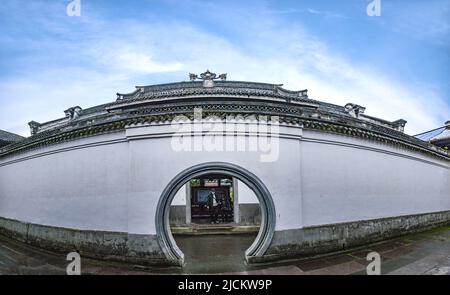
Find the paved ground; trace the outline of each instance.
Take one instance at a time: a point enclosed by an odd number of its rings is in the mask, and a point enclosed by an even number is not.
[[[183,269],[177,268],[145,268],[118,263],[106,262],[82,258],[82,274],[143,274],[204,273],[255,274],[290,274],[307,275],[330,274],[336,275],[357,274],[366,274],[366,254],[376,250],[381,256],[381,274],[450,274],[450,227],[448,226],[421,233],[409,235],[360,248],[343,253],[305,260],[299,260],[255,267],[246,265],[243,260],[243,254],[256,237],[252,234],[230,235],[180,236],[176,237],[177,243],[185,255],[186,265]],[[64,274],[67,263],[64,254],[56,254],[32,247],[0,236],[0,274]]]

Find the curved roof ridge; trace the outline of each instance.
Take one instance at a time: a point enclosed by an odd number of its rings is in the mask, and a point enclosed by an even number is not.
[[[162,83],[158,84],[142,85],[135,85],[136,90],[128,93],[123,93],[117,92],[118,95],[126,96],[135,94],[138,92],[142,91],[142,89],[146,90],[157,89],[162,89],[167,88],[169,89],[187,87],[185,86],[192,87],[202,87],[203,83],[202,81],[178,81],[180,82]],[[281,88],[287,92],[299,92],[297,91],[287,90],[287,89],[280,87],[284,84],[278,84],[262,82],[257,82],[233,80],[227,80],[223,81],[214,81],[215,86],[231,87],[236,86],[251,88],[255,87],[256,88],[272,88],[277,87]]]
[[[183,81],[179,82],[158,84],[143,86],[137,86],[135,91],[128,93],[117,93],[117,101],[137,100],[153,98],[168,98],[173,96],[212,94],[244,95],[255,96],[263,96],[293,99],[307,99],[307,91],[306,89],[294,91],[283,88],[283,84],[277,84],[261,82],[237,81],[222,80],[212,81],[207,85],[204,84],[205,81],[193,81]]]

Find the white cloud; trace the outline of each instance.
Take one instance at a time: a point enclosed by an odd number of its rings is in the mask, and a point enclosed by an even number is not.
[[[308,8],[307,11],[308,12],[312,14],[313,14],[326,17],[329,18],[346,18],[344,15],[330,11],[316,10],[317,9]]]
[[[150,74],[179,71],[182,67],[182,63],[178,62],[159,62],[154,59],[148,51],[137,48],[133,46],[125,46],[121,48],[115,48],[115,50],[108,50],[99,56],[99,60],[103,65],[104,67],[108,67],[117,72],[124,72],[130,74]]]
[[[171,72],[179,70],[182,68],[182,64],[178,62],[164,63],[158,63],[152,60],[150,56],[140,53],[136,52],[125,52],[117,55],[114,65],[120,69],[145,74],[167,72]]]
[[[367,107],[366,113],[388,120],[407,119],[407,132],[416,133],[439,126],[449,117],[450,108],[443,98],[429,85],[410,84],[387,73],[372,68],[370,64],[356,64],[350,59],[334,51],[330,45],[312,36],[300,25],[287,26],[266,14],[261,18],[256,12],[252,15],[242,14],[244,20],[234,15],[232,29],[236,30],[245,23],[245,29],[236,31],[238,43],[216,33],[206,31],[189,23],[174,21],[162,23],[148,23],[117,20],[113,25],[90,19],[99,33],[92,32],[95,43],[86,40],[74,45],[83,63],[78,67],[62,67],[55,69],[48,69],[38,75],[32,73],[0,82],[0,93],[8,93],[8,100],[3,99],[0,117],[0,126],[4,129],[25,134],[29,131],[26,125],[29,120],[46,121],[61,117],[65,108],[78,104],[83,108],[113,100],[116,92],[126,92],[137,85],[186,80],[189,72],[202,72],[208,68],[218,73],[227,72],[230,80],[244,80],[274,83],[284,83],[286,87],[294,90],[308,88],[311,98],[342,105],[348,102],[354,102]],[[216,22],[226,21],[223,12]]]
[[[130,89],[128,77],[118,74],[103,74],[85,70],[81,68],[67,68],[63,70],[52,70],[41,72],[37,75],[29,75],[18,78],[2,80],[0,83],[0,89],[2,94],[0,112],[0,128],[25,136],[29,136],[29,129],[27,123],[32,120],[42,122],[64,117],[63,111],[70,107],[78,105],[84,108],[113,101],[118,88],[125,89]]]

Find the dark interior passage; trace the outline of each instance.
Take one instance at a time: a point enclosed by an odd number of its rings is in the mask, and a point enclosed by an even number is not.
[[[233,222],[233,211],[234,205],[232,181],[231,177],[228,177],[224,175],[208,175],[203,177],[190,180],[191,194],[191,219],[193,223],[211,223],[215,224],[220,223],[226,223]]]

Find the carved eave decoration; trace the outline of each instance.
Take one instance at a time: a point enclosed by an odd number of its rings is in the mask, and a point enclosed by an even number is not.
[[[49,145],[56,144],[80,138],[102,134],[123,131],[128,126],[139,124],[166,122],[170,121],[176,114],[166,114],[164,115],[143,115],[130,118],[117,120],[100,124],[85,126],[63,131],[56,129],[37,134],[17,143],[9,145],[7,147],[0,149],[0,158],[12,154],[20,153]],[[423,153],[445,160],[450,161],[450,153],[445,150],[424,142],[405,135],[405,139],[398,137],[399,131],[392,130],[392,134],[380,133],[380,131],[375,129],[373,130],[344,125],[310,118],[303,118],[293,115],[280,116],[280,123],[297,124],[301,125],[306,129],[339,134],[371,140],[406,148],[415,151]],[[225,120],[227,113],[225,112],[205,112],[204,115],[214,115]],[[189,118],[194,119],[191,111],[185,114]],[[255,114],[242,113],[243,117],[251,116]]]

